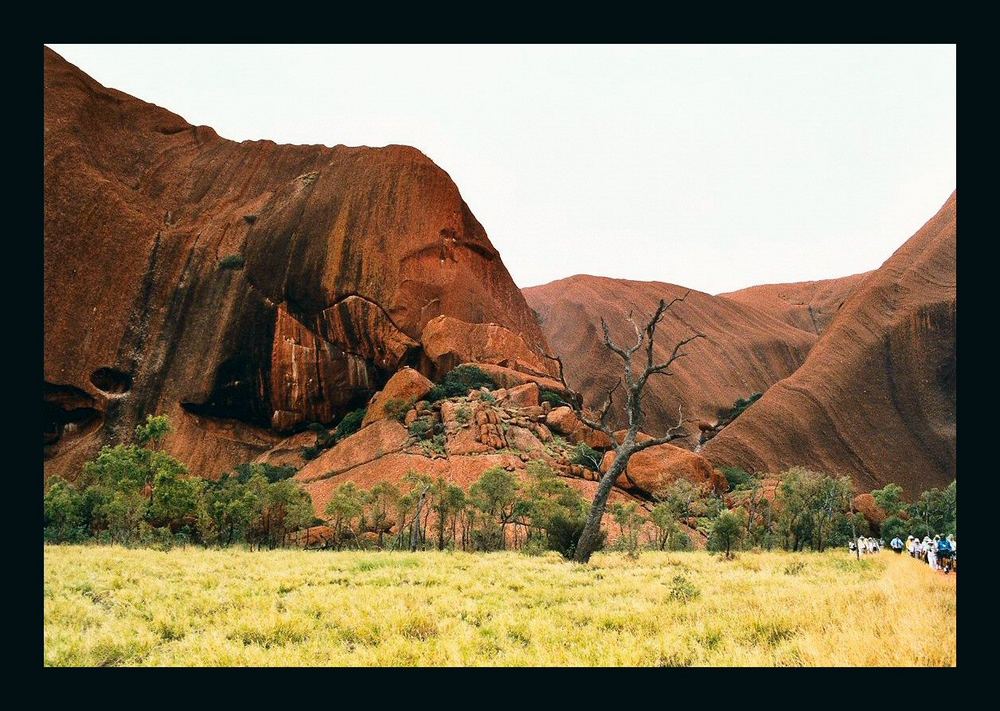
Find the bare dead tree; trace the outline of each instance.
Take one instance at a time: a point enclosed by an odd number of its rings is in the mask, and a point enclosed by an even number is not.
[[[668,302],[661,299],[655,312],[644,327],[640,327],[630,312],[627,317],[634,329],[636,338],[634,345],[622,348],[613,342],[606,321],[601,319],[604,345],[623,361],[623,376],[608,392],[597,421],[582,415],[581,420],[588,426],[605,433],[611,438],[616,455],[608,471],[602,476],[584,528],[575,550],[574,559],[582,563],[588,562],[598,543],[601,522],[612,488],[625,470],[632,455],[645,449],[687,436],[683,429],[682,411],[678,407],[678,420],[663,436],[637,442],[636,437],[645,418],[641,405],[644,389],[649,379],[656,375],[671,375],[670,365],[686,355],[681,349],[689,343],[705,336],[699,333],[683,339],[675,345],[668,359],[658,363],[654,361],[654,338],[656,329],[667,310],[677,303],[684,301],[690,292]],[[623,383],[625,387],[625,410],[628,421],[628,427],[621,443],[617,442],[607,419],[613,405],[615,392]],[[633,364],[633,356],[644,348],[645,352],[644,362],[637,366]]]

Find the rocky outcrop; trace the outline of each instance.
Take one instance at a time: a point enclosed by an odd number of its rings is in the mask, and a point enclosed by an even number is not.
[[[448,316],[440,316],[427,323],[421,335],[424,356],[430,363],[430,370],[439,378],[458,365],[466,363],[495,365],[528,374],[550,378],[558,378],[560,374],[556,361],[538,354],[524,338],[499,324],[487,323],[470,323]]]
[[[329,547],[335,543],[336,539],[336,533],[332,527],[324,525],[311,527],[290,533],[288,536],[288,544],[308,549],[319,549]]]
[[[792,465],[802,465],[815,470],[851,475],[863,492],[891,482],[899,483],[911,498],[927,488],[946,486],[956,475],[956,289],[957,199],[954,193],[937,213],[877,270],[867,276],[854,290],[797,372],[771,387],[762,398],[704,447],[704,453],[716,465],[738,465],[750,471],[776,473]]]
[[[102,444],[127,440],[135,425],[150,413],[168,413],[176,427],[165,446],[200,475],[215,476],[241,462],[250,461],[311,421],[333,424],[345,411],[361,406],[402,366],[422,364],[424,329],[439,316],[452,319],[472,334],[480,324],[499,354],[471,350],[470,355],[552,374],[543,356],[548,350],[534,317],[486,235],[447,173],[414,148],[399,145],[382,148],[279,145],[269,141],[232,142],[161,108],[104,87],[45,48],[44,93],[44,287],[45,471],[73,477]],[[470,342],[459,337],[459,346],[432,351],[444,360]],[[448,339],[432,329],[434,348]]]
[[[392,403],[398,406],[405,404],[411,406],[426,395],[433,388],[433,383],[414,369],[406,367],[398,371],[391,377],[382,390],[374,395],[368,405],[362,425],[363,427],[387,417],[386,404]]]
[[[761,391],[795,371],[804,361],[817,336],[794,327],[752,307],[692,290],[685,300],[670,308],[657,330],[654,352],[658,362],[666,360],[677,342],[698,332],[706,335],[684,347],[687,355],[676,362],[669,376],[653,376],[647,387],[643,403],[646,414],[644,429],[658,435],[677,422],[679,406],[685,418],[714,422],[739,399]],[[661,298],[668,300],[685,295],[687,288],[659,282],[644,282],[580,275],[524,290],[529,305],[542,316],[542,327],[553,351],[562,357],[567,385],[583,394],[584,404],[596,408],[603,403],[608,388],[621,377],[621,361],[603,345],[600,321],[604,317],[617,344],[633,342],[636,336],[626,317],[630,311],[649,318]],[[615,428],[627,425],[620,407],[612,411],[611,423]],[[693,448],[699,441],[695,430],[693,437],[678,444]]]
[[[567,406],[560,406],[551,410],[546,416],[545,422],[550,430],[566,437],[571,442],[575,444],[583,443],[594,449],[609,449],[612,445],[611,439],[603,432],[591,428],[582,422],[574,410]]]
[[[509,368],[485,363],[476,363],[475,365],[486,373],[501,387],[510,389],[530,383],[534,383],[541,389],[549,390],[558,394],[567,401],[579,405],[579,395],[574,391],[568,388],[566,384],[552,377],[534,375]]]
[[[819,336],[825,331],[843,304],[854,290],[870,272],[843,277],[816,281],[760,285],[718,295],[756,309],[800,329]]]
[[[325,451],[298,471],[295,478],[302,483],[335,475],[378,459],[388,454],[401,451],[408,440],[408,433],[405,427],[394,420],[383,419],[368,426],[341,441],[333,448]]]
[[[655,496],[659,494],[671,483],[680,479],[685,479],[707,491],[718,484],[712,465],[701,455],[668,443],[650,447],[631,456],[621,482],[621,486],[635,488],[648,495]],[[602,472],[608,471],[616,455],[614,451],[610,451],[605,454],[600,467]],[[647,436],[636,438],[642,442]]]
[[[884,510],[880,508],[871,493],[866,492],[855,496],[852,501],[852,509],[857,512],[862,514],[873,530],[877,531],[887,516]]]

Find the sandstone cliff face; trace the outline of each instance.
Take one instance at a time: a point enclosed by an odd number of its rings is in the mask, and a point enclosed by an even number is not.
[[[495,323],[497,353],[485,354],[500,363],[509,344],[513,359],[541,359],[547,346],[530,310],[451,178],[418,150],[403,146],[372,148],[278,145],[268,141],[232,142],[165,110],[99,84],[46,48],[45,53],[44,229],[45,441],[46,472],[72,476],[102,443],[122,441],[146,413],[167,412],[177,427],[166,446],[199,473],[210,477],[263,451],[309,420],[327,422],[364,403],[400,366],[421,364],[423,327],[441,315],[468,324]]]
[[[853,291],[871,272],[818,281],[760,285],[718,295],[757,309],[795,327],[817,335],[823,334],[841,307]]]
[[[795,464],[852,476],[864,491],[891,481],[901,484],[910,497],[929,487],[947,485],[956,475],[956,289],[957,199],[954,193],[940,210],[875,272],[870,273],[854,290],[799,370],[770,389],[761,399],[707,445],[704,452],[715,465],[730,464],[772,473]]]
[[[657,330],[655,353],[658,361],[666,360],[677,342],[699,331],[707,336],[685,346],[687,356],[674,363],[672,376],[654,376],[648,386],[644,404],[647,415],[643,430],[659,435],[677,421],[678,407],[682,407],[684,418],[714,421],[739,398],[759,392],[795,371],[804,361],[817,337],[752,307],[692,290],[686,300],[670,308]],[[685,295],[684,287],[658,282],[642,282],[581,275],[524,290],[529,305],[542,316],[542,328],[554,352],[562,356],[567,383],[583,394],[586,406],[597,407],[603,402],[607,388],[621,376],[621,361],[603,346],[600,319],[604,316],[618,345],[634,341],[635,335],[626,317],[631,308],[639,319],[649,319],[661,298],[668,300]],[[696,427],[690,439],[676,441],[684,447],[694,447],[699,439]],[[627,424],[621,416],[612,423],[619,428]]]

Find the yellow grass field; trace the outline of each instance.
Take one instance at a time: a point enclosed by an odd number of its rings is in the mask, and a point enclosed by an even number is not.
[[[824,553],[742,553],[732,562],[703,552],[643,554],[637,561],[617,553],[598,553],[588,567],[562,561],[557,555],[355,552],[174,549],[168,552],[96,546],[49,546],[45,547],[44,660],[49,666],[203,666],[428,665],[889,666],[946,666],[956,664],[956,576],[944,576],[911,559],[884,552],[858,562],[844,550]],[[927,614],[907,614],[916,599]]]

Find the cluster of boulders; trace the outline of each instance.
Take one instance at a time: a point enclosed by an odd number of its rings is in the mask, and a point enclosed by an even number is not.
[[[421,454],[434,460],[504,453],[512,456],[515,463],[542,459],[563,476],[596,481],[610,468],[615,456],[615,444],[607,434],[589,427],[582,421],[580,411],[542,399],[539,384],[530,380],[491,390],[484,387],[464,395],[431,402],[427,397],[434,383],[412,368],[401,368],[370,401],[361,431],[341,442],[325,460],[325,468],[346,466],[348,462],[365,462],[391,452]],[[702,456],[668,443],[650,448],[633,456],[618,486],[651,496],[678,477],[722,491],[726,482]],[[593,450],[594,462],[581,463],[573,448],[581,443]],[[332,473],[317,470],[302,479],[324,478]],[[342,448],[349,457],[342,464],[336,450]],[[623,431],[616,433],[618,443],[625,436]],[[640,441],[650,436],[639,433]],[[360,450],[375,449],[369,455]]]

